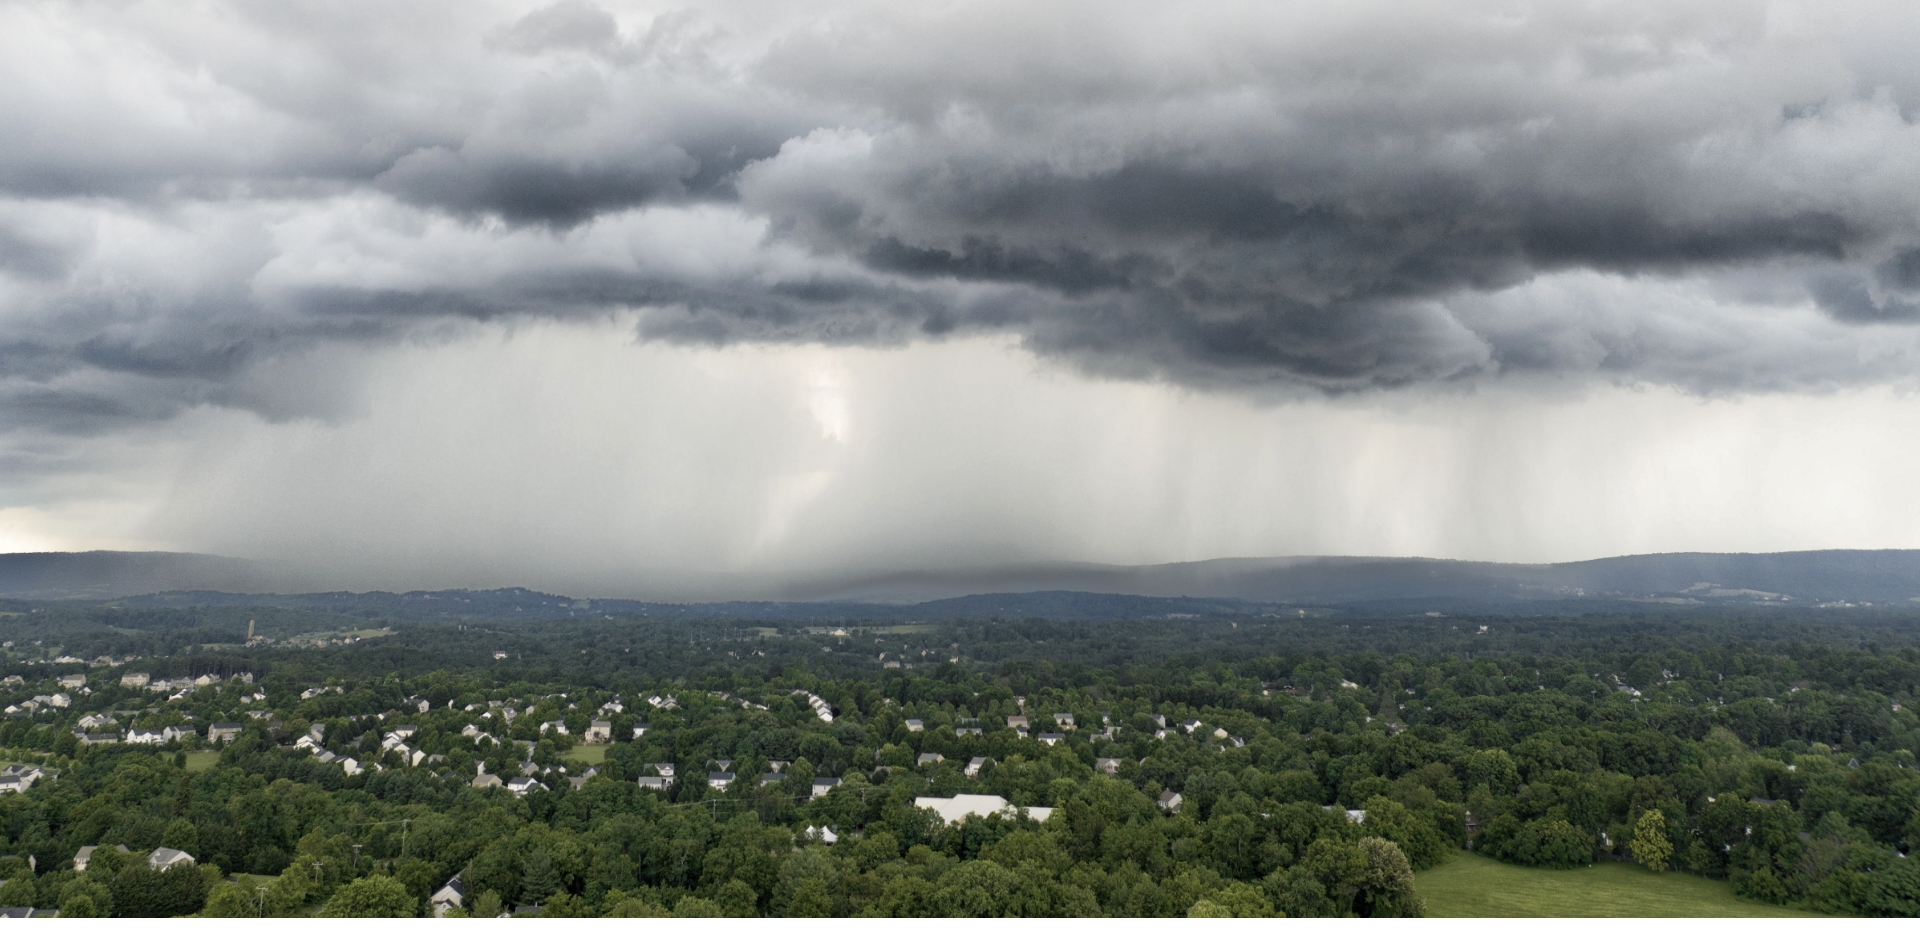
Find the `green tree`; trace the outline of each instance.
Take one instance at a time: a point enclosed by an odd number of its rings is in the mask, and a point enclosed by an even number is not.
[[[500,895],[493,890],[483,890],[474,901],[472,912],[473,917],[490,918],[497,917],[505,910]]]
[[[167,829],[159,838],[159,846],[181,849],[197,857],[200,853],[200,831],[193,827],[195,823],[181,815],[167,823]]]
[[[710,900],[696,896],[684,896],[679,901],[672,912],[672,916],[676,918],[717,918],[724,917],[720,909]]]
[[[1644,812],[1635,827],[1629,846],[1629,851],[1633,858],[1651,871],[1658,873],[1666,870],[1672,855],[1672,846],[1669,838],[1664,814],[1657,808]]]
[[[630,895],[620,890],[612,890],[606,897],[604,912],[605,917],[616,918],[663,918],[672,915],[669,911],[646,899]]]
[[[539,847],[528,857],[521,892],[521,903],[537,905],[544,901],[554,893],[557,887],[557,882],[550,855],[545,847]]]
[[[1233,882],[1208,894],[1189,908],[1187,915],[1191,918],[1213,917],[1220,918],[1269,918],[1277,916],[1271,901],[1259,887],[1244,882]]]
[[[199,915],[212,918],[243,918],[256,917],[260,912],[259,907],[249,890],[236,883],[223,883],[215,888],[208,896],[207,903]]]
[[[0,906],[11,907],[33,907],[36,896],[36,887],[33,875],[26,871],[20,871],[0,886]]]
[[[1375,917],[1419,917],[1425,914],[1425,901],[1415,892],[1412,869],[1403,851],[1391,841],[1376,837],[1364,837],[1357,844],[1365,859],[1365,868],[1355,903],[1358,914]]]
[[[319,916],[330,918],[395,918],[412,917],[418,913],[417,903],[401,882],[388,876],[371,876],[354,880],[338,891],[322,908]]]

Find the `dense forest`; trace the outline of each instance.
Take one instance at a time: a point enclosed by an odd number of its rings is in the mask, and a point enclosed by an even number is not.
[[[1567,868],[1609,857],[1730,880],[1738,895],[1838,914],[1920,915],[1920,866],[1906,856],[1920,840],[1920,621],[1902,614],[1766,609],[1532,617],[1274,615],[1113,621],[955,620],[907,626],[791,624],[608,615],[471,624],[398,621],[262,607],[59,606],[11,603],[0,621],[6,759],[48,774],[0,803],[0,906],[58,909],[62,915],[968,916],[1420,916],[1413,875],[1468,848],[1530,867]],[[1005,810],[950,820],[928,798],[1002,798]],[[184,850],[192,867],[150,868],[153,850]],[[127,736],[166,729],[187,734],[161,745],[128,744]],[[460,900],[428,901],[457,878]],[[216,739],[210,726],[239,724],[238,737]]]

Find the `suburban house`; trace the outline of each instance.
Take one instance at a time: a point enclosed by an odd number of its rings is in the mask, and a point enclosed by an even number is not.
[[[169,743],[176,742],[188,736],[197,736],[197,730],[190,726],[168,726],[162,730],[162,736]]]
[[[981,736],[984,734],[982,729],[977,727],[963,727],[956,729],[955,734],[959,736]]]
[[[116,722],[111,716],[104,714],[94,714],[84,716],[76,723],[77,729],[90,731],[113,726]]]
[[[581,775],[575,776],[570,776],[568,780],[572,788],[577,790],[583,787],[586,782],[600,773],[596,767],[589,767]]]
[[[920,719],[907,719],[904,724],[909,732],[923,732],[925,728],[924,721]]]
[[[147,688],[151,678],[147,672],[127,673],[121,677],[120,684],[125,687],[139,689]]]
[[[209,742],[231,742],[242,733],[242,724],[234,722],[214,723],[209,726],[208,737]]]
[[[481,763],[479,772],[472,781],[471,786],[477,789],[483,789],[493,787],[504,787],[504,782],[498,776],[488,773],[484,769],[484,763]]]
[[[757,782],[759,786],[765,786],[771,784],[776,784],[784,781],[786,774],[777,771],[760,775]]]
[[[1171,813],[1178,813],[1183,799],[1181,794],[1170,790],[1162,791],[1157,803],[1160,808]]]
[[[152,745],[162,745],[166,740],[162,732],[153,730],[135,729],[127,733],[126,740],[127,744]]]
[[[1065,741],[1066,735],[1059,733],[1045,733],[1037,736],[1037,740],[1043,744],[1049,746],[1059,745]]]
[[[98,845],[87,845],[79,848],[74,857],[74,871],[79,872],[85,872],[94,852],[98,849]],[[123,844],[119,844],[114,848],[123,854],[132,852]]]
[[[30,784],[17,775],[0,775],[0,793],[24,793]]]
[[[119,742],[119,735],[112,733],[86,733],[78,736],[78,742],[82,745],[90,745],[115,744]]]
[[[993,795],[959,794],[951,798],[927,797],[917,797],[914,802],[917,807],[934,811],[949,825],[959,824],[968,816],[986,817],[995,814],[1011,817],[1018,815],[1022,811],[1003,798]],[[1024,808],[1028,816],[1036,820],[1045,820],[1051,816],[1054,808],[1038,807]]]
[[[637,724],[633,726],[633,737],[637,740],[644,736],[647,732],[649,727],[644,724]]]
[[[605,744],[612,741],[612,720],[596,720],[589,723],[585,737],[588,744]]]
[[[443,918],[449,910],[462,907],[466,890],[463,882],[457,874],[429,898],[435,918]]]
[[[512,778],[506,785],[509,791],[518,796],[523,797],[535,790],[546,790],[545,785],[540,782],[529,777]]]
[[[76,690],[85,687],[87,683],[87,677],[83,674],[75,674],[63,676],[59,678],[59,685],[63,688]]]
[[[183,851],[165,847],[158,847],[148,857],[149,867],[153,869],[166,869],[178,866],[195,866],[195,858]]]
[[[675,777],[675,765],[672,763],[654,763],[644,766],[655,771],[655,773],[670,783]]]
[[[1118,775],[1122,759],[1114,757],[1096,757],[1094,769],[1101,774]]]
[[[811,797],[822,797],[827,795],[833,788],[837,787],[842,783],[842,779],[835,777],[817,777],[812,781]]]
[[[708,783],[710,788],[714,790],[724,790],[731,786],[735,779],[735,774],[726,771],[708,772]]]
[[[1063,730],[1070,731],[1076,729],[1075,716],[1071,713],[1054,713],[1053,718],[1056,725]]]
[[[1029,724],[1027,717],[1023,715],[1015,715],[1006,717],[1007,728],[1027,728]]]
[[[670,779],[657,776],[640,776],[637,780],[639,787],[643,788],[663,791],[667,790],[671,783]]]
[[[969,778],[976,778],[980,773],[984,765],[989,759],[984,756],[975,756],[970,759],[963,770],[964,775]]]

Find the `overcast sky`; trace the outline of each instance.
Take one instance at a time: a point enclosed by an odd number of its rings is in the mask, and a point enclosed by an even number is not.
[[[387,586],[530,584],[576,593],[674,593],[717,575],[1062,560],[1141,563],[1240,555],[1385,554],[1546,561],[1656,551],[1920,546],[1920,399],[1920,8],[1910,3],[924,3],[76,2],[0,4],[0,8],[0,550],[174,549],[308,561]]]

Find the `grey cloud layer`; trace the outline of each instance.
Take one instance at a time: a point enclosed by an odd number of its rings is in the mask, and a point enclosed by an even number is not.
[[[88,433],[211,402],[282,416],[335,411],[342,398],[311,379],[275,382],[275,357],[322,339],[383,343],[467,320],[643,312],[642,335],[705,345],[742,340],[893,344],[916,337],[1010,331],[1036,350],[1097,372],[1277,395],[1523,379],[1654,382],[1703,391],[1822,388],[1909,378],[1920,364],[1920,71],[1910,53],[1920,16],[1904,5],[1620,4],[1128,5],[612,4],[229,2],[188,13],[173,4],[0,6],[0,221],[0,424]]]

